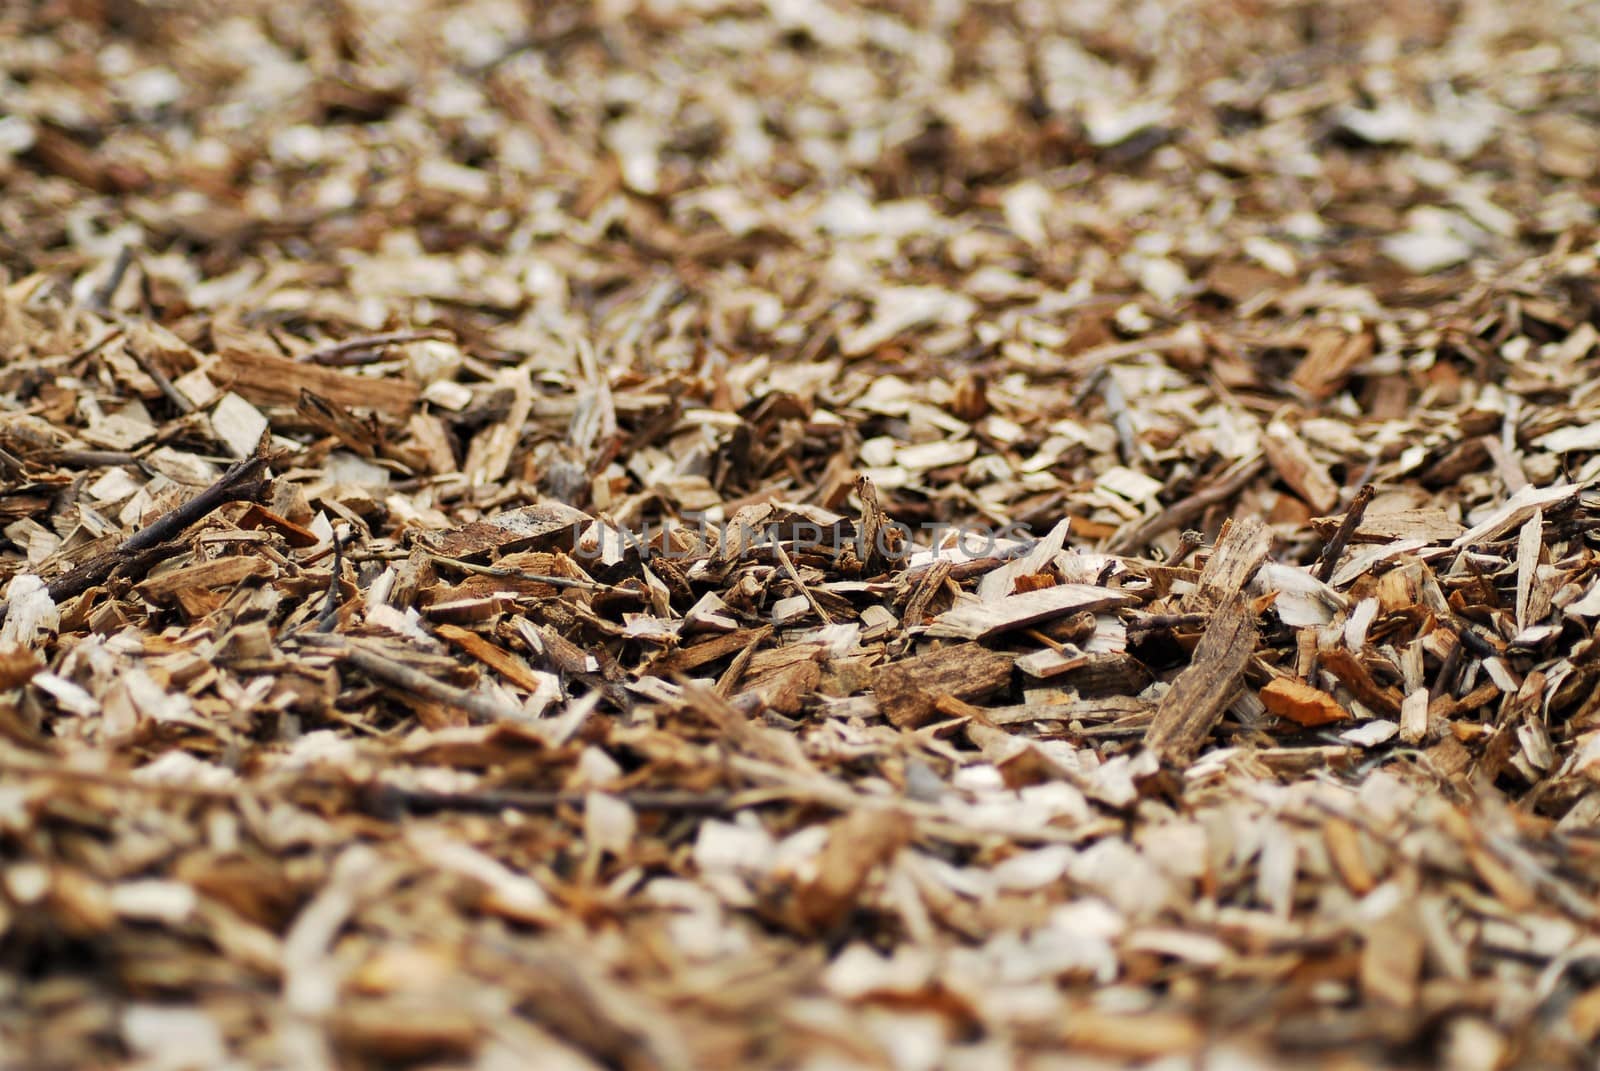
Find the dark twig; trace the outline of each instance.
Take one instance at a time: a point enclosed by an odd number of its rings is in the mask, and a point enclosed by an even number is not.
[[[40,461],[63,467],[114,467],[140,464],[141,459],[139,455],[131,452],[108,450],[50,450],[34,456]]]
[[[500,701],[485,693],[470,691],[446,684],[423,672],[390,659],[368,648],[349,643],[338,637],[327,637],[312,634],[301,637],[302,642],[308,642],[339,656],[374,680],[390,687],[467,713],[484,722],[520,721],[527,720],[527,715],[520,707]]]
[[[314,631],[321,633],[332,632],[337,625],[339,604],[340,585],[343,561],[343,545],[345,541],[336,530],[332,538],[334,561],[331,578],[323,607],[319,614]]]
[[[397,810],[417,814],[430,814],[442,812],[464,812],[496,814],[506,811],[550,811],[565,807],[581,809],[586,804],[586,793],[546,790],[494,790],[463,792],[442,792],[410,789],[380,784],[368,790],[369,806],[380,816],[387,816]],[[633,789],[618,794],[633,810],[694,814],[719,814],[732,809],[737,798],[732,793]]]
[[[195,410],[193,402],[177,389],[162,370],[131,347],[125,347],[125,351],[138,366],[157,386],[161,392],[174,406],[179,412],[187,415]]]
[[[1177,567],[1185,561],[1197,550],[1204,545],[1205,537],[1200,531],[1193,529],[1187,529],[1180,533],[1179,543],[1173,554],[1164,564],[1169,567]]]
[[[169,511],[110,551],[94,557],[48,583],[47,590],[52,600],[58,603],[81,593],[107,578],[120,567],[127,566],[141,573],[155,562],[145,560],[145,552],[174,539],[186,529],[226,503],[253,499],[265,487],[265,481],[258,478],[266,465],[265,457],[255,456],[235,464],[214,483],[191,499]],[[0,602],[0,621],[9,610],[9,602]]]
[[[1106,550],[1111,553],[1122,554],[1143,547],[1158,535],[1182,526],[1199,517],[1211,506],[1224,502],[1239,492],[1264,468],[1265,458],[1259,455],[1236,462],[1212,485],[1194,493],[1147,519],[1125,533],[1121,529],[1109,539]]]
[[[1172,614],[1158,614],[1135,617],[1125,622],[1124,626],[1127,632],[1144,632],[1203,626],[1209,622],[1213,615],[1206,613],[1174,613]]]
[[[121,247],[114,262],[109,276],[102,286],[96,291],[91,300],[91,307],[98,312],[104,313],[109,310],[116,291],[119,287],[132,263],[134,255],[134,246],[129,242]]]
[[[300,360],[315,364],[330,364],[339,363],[340,357],[356,351],[374,349],[386,346],[426,340],[437,340],[448,341],[451,335],[439,329],[402,331],[356,337],[315,349],[301,356]]]
[[[123,328],[119,326],[112,326],[91,342],[72,353],[68,359],[69,363],[78,361],[93,354],[123,334]]]
[[[1496,657],[1503,653],[1500,648],[1483,636],[1475,626],[1457,616],[1451,623],[1460,639],[1469,651],[1480,658]]]
[[[0,472],[13,479],[22,480],[26,475],[26,469],[24,461],[3,448],[0,448]]]
[[[1316,579],[1324,583],[1329,582],[1337,566],[1338,560],[1359,526],[1365,511],[1376,491],[1371,483],[1363,485],[1353,498],[1345,516],[1319,556],[1315,572]]]
[[[1135,466],[1138,456],[1138,440],[1125,394],[1108,368],[1100,380],[1099,390],[1118,440],[1119,452],[1124,463]]]

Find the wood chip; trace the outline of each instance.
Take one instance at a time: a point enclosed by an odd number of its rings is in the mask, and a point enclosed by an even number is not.
[[[1021,594],[1011,595],[990,603],[959,606],[937,617],[926,632],[931,637],[979,639],[1005,631],[1020,628],[1077,612],[1105,610],[1131,604],[1134,600],[1131,596],[1114,590],[1081,584],[1062,584]]]
[[[1015,656],[987,649],[976,643],[964,643],[941,648],[912,658],[882,666],[872,674],[872,689],[881,711],[897,726],[914,728],[932,719],[937,698],[947,695],[968,701],[986,697],[1009,686]]]
[[[1261,690],[1260,697],[1269,712],[1303,726],[1312,727],[1348,719],[1351,715],[1328,693],[1292,678],[1277,678]]]
[[[1257,640],[1257,630],[1251,621],[1249,607],[1243,596],[1235,593],[1222,601],[1195,650],[1193,661],[1180,675],[1162,699],[1144,740],[1146,746],[1166,761],[1183,764],[1197,752],[1236,695],[1241,685],[1243,672]]]

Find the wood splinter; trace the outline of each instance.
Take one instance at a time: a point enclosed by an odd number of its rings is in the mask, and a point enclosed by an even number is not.
[[[1161,701],[1145,737],[1145,744],[1165,761],[1181,765],[1188,762],[1200,748],[1235,697],[1258,639],[1257,629],[1250,618],[1249,605],[1242,594],[1235,594],[1223,602],[1199,641],[1191,665],[1181,673]]]
[[[1195,650],[1191,664],[1177,678],[1160,702],[1144,743],[1164,761],[1181,765],[1193,758],[1237,696],[1245,669],[1260,640],[1251,605],[1243,589],[1267,557],[1271,542],[1271,531],[1259,520],[1249,519],[1228,526],[1201,575],[1199,598],[1218,604]]]

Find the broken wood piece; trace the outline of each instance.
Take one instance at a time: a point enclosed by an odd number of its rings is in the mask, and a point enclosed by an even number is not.
[[[929,637],[977,639],[1076,612],[1105,610],[1130,605],[1137,601],[1132,595],[1111,589],[1086,584],[1061,584],[1020,594],[1006,596],[989,603],[959,605],[937,617],[927,630]]]
[[[1221,599],[1243,590],[1266,559],[1271,547],[1271,530],[1258,518],[1250,517],[1231,523],[1213,550],[1199,579],[1200,592],[1214,599]]]
[[[437,328],[431,329],[399,331],[358,336],[322,346],[300,355],[296,360],[316,365],[335,365],[345,363],[346,355],[363,350],[372,350],[419,341],[448,341],[452,338],[449,332]]]
[[[824,934],[833,932],[857,907],[857,896],[873,871],[887,863],[911,839],[912,829],[904,817],[889,810],[862,808],[849,813],[835,821],[830,828],[825,846],[816,860],[812,878],[799,884],[794,893],[794,910],[803,931]]]
[[[770,546],[781,567],[790,580],[798,588],[800,593],[820,619],[824,625],[832,624],[833,620],[801,577],[792,560],[780,542],[774,540]]]
[[[728,744],[754,759],[790,774],[799,774],[807,780],[822,780],[793,735],[764,727],[754,720],[742,709],[699,681],[685,680],[682,684],[682,698],[688,706],[718,728]]]
[[[1427,690],[1420,688],[1406,694],[1402,702],[1400,718],[1400,738],[1404,743],[1414,745],[1422,741],[1427,734],[1430,702]]]
[[[670,677],[675,674],[688,672],[718,659],[746,649],[754,649],[774,631],[769,625],[756,628],[744,629],[718,634],[692,646],[679,648],[662,653],[648,663],[646,672],[651,676]]]
[[[1416,508],[1375,513],[1365,512],[1347,542],[1354,543],[1388,543],[1396,540],[1415,539],[1430,543],[1448,544],[1462,534],[1465,528],[1441,508]],[[1338,531],[1349,515],[1314,518],[1309,522],[1319,537],[1328,539]]]
[[[354,375],[261,351],[224,347],[218,369],[220,386],[255,404],[293,407],[304,389],[337,406],[370,409],[397,416],[407,416],[417,405],[421,394],[416,385],[400,378]]]
[[[1036,679],[1047,680],[1087,664],[1089,656],[1080,651],[1075,651],[1047,648],[1018,658],[1014,666],[1021,672]]]
[[[1498,539],[1523,524],[1540,511],[1555,511],[1577,497],[1582,488],[1578,485],[1567,484],[1548,487],[1527,486],[1515,494],[1481,521],[1456,538],[1450,545],[1456,548],[1463,548]]]
[[[469,583],[472,576],[512,582],[509,588],[522,594],[545,595],[552,593],[549,589],[571,589],[593,591],[615,590],[591,580],[558,575],[545,571],[530,571],[516,566],[519,562],[536,560],[548,565],[558,560],[556,555],[538,552],[516,552],[499,559],[496,565],[484,565],[436,554],[430,555],[434,563],[469,574]]]
[[[795,661],[748,683],[745,689],[735,701],[742,697],[757,699],[762,707],[785,715],[798,714],[806,697],[814,692],[822,674],[821,666],[814,656]]]
[[[872,678],[872,689],[882,713],[898,728],[916,728],[934,718],[937,698],[945,694],[969,701],[985,697],[1007,688],[1010,684],[1015,656],[986,648],[976,643],[966,643],[941,648],[912,658],[878,667]]]
[[[1254,651],[1258,636],[1244,594],[1236,592],[1223,600],[1196,648],[1191,664],[1182,671],[1159,703],[1155,717],[1145,736],[1145,745],[1166,762],[1182,765],[1188,762],[1201,747],[1239,691],[1247,663]]]
[[[1409,1009],[1416,1004],[1425,951],[1423,936],[1409,901],[1402,900],[1393,910],[1368,927],[1360,963],[1360,981],[1363,994],[1372,1000],[1399,1009]]]
[[[434,627],[436,634],[453,644],[512,683],[531,692],[537,692],[554,678],[543,677],[520,658],[477,633],[454,624],[442,623]]]
[[[493,551],[503,552],[525,549],[541,541],[552,543],[563,542],[569,550],[573,541],[560,539],[563,531],[575,536],[580,527],[590,525],[593,520],[586,513],[560,503],[543,502],[501,513],[481,521],[474,521],[451,531],[424,533],[419,540],[428,551],[449,559],[462,559]]]
[[[1302,681],[1285,677],[1274,680],[1260,690],[1260,697],[1267,710],[1271,713],[1305,727],[1313,727],[1349,719],[1351,715],[1329,694]]]
[[[157,603],[165,602],[181,591],[228,589],[250,577],[271,577],[277,575],[277,567],[267,558],[241,554],[206,561],[175,570],[141,583],[136,588],[141,597]]]
[[[1265,456],[1283,482],[1314,510],[1320,513],[1330,511],[1338,502],[1339,490],[1324,467],[1313,458],[1309,449],[1292,426],[1283,419],[1275,419],[1268,424],[1262,440]]]
[[[257,503],[251,503],[236,521],[240,528],[277,531],[289,547],[300,549],[316,547],[324,540],[314,532],[281,516]]]
[[[1322,829],[1324,842],[1335,871],[1350,890],[1358,895],[1364,895],[1372,890],[1378,882],[1362,850],[1362,834],[1356,825],[1342,818],[1334,817],[1325,822]]]
[[[1373,677],[1370,670],[1342,644],[1317,652],[1322,668],[1333,674],[1354,696],[1357,700],[1374,711],[1389,717],[1400,716],[1403,697],[1396,688],[1379,684]]]
[[[1292,375],[1291,381],[1314,400],[1329,398],[1340,389],[1354,369],[1371,356],[1373,351],[1372,337],[1366,332],[1348,333],[1334,327],[1313,332],[1307,346],[1307,351]]]
[[[1205,545],[1205,535],[1196,529],[1185,529],[1180,534],[1178,544],[1170,557],[1161,563],[1169,569],[1174,569],[1184,564],[1193,554]]]

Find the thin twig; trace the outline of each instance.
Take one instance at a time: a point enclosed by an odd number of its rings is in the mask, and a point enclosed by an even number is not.
[[[1333,576],[1340,557],[1359,526],[1365,511],[1375,493],[1373,484],[1367,483],[1361,487],[1352,500],[1345,516],[1319,556],[1315,571],[1316,579],[1327,584]]]
[[[1108,368],[1100,377],[1098,388],[1117,436],[1119,451],[1122,461],[1128,465],[1135,465],[1138,455],[1138,445],[1137,436],[1125,394]]]
[[[314,349],[303,355],[298,359],[313,364],[335,364],[341,356],[351,352],[419,341],[433,340],[448,341],[451,337],[449,333],[439,329],[429,329],[392,332],[355,337]]]
[[[551,811],[566,807],[583,809],[588,793],[550,790],[497,790],[458,792],[427,791],[380,784],[372,787],[369,796],[373,809],[381,815],[397,809],[419,814],[446,812],[466,812],[496,814],[505,811]],[[647,811],[702,814],[720,814],[733,809],[738,797],[730,793],[635,789],[617,793],[616,797],[636,811]]]
[[[1163,564],[1170,568],[1179,566],[1190,557],[1193,553],[1204,545],[1205,537],[1200,531],[1193,529],[1187,529],[1180,533],[1179,544],[1170,558]]]
[[[1136,617],[1123,623],[1127,632],[1141,632],[1203,626],[1207,624],[1213,615],[1205,613],[1174,613],[1172,614],[1159,614]]]
[[[527,720],[527,714],[519,707],[496,699],[489,695],[447,685],[420,671],[392,660],[372,650],[349,643],[337,637],[310,634],[301,637],[301,641],[328,649],[378,682],[400,690],[465,712],[485,722],[520,721]]]
[[[773,541],[771,546],[780,565],[788,577],[796,586],[825,625],[833,625],[833,620],[801,578],[792,560],[779,542]]]
[[[76,467],[122,466],[139,464],[141,460],[139,455],[131,452],[108,450],[82,450],[65,449],[46,451],[35,456],[38,460],[59,466]]]
[[[1251,458],[1242,459],[1231,467],[1212,485],[1197,491],[1139,524],[1125,533],[1120,530],[1109,539],[1106,550],[1114,554],[1122,554],[1142,547],[1161,534],[1184,525],[1199,517],[1210,507],[1226,501],[1238,493],[1258,475],[1265,463],[1264,456],[1258,454]]]
[[[21,480],[26,477],[26,468],[23,460],[4,448],[0,448],[0,468],[9,478]]]
[[[1070,356],[1055,367],[1040,369],[1041,374],[1079,374],[1096,371],[1109,363],[1145,354],[1155,354],[1195,349],[1199,342],[1189,334],[1180,329],[1165,334],[1100,345]]]
[[[333,536],[334,563],[323,607],[315,624],[315,631],[321,633],[331,633],[338,624],[339,592],[343,561],[343,545],[345,541],[336,530]]]
[[[383,562],[402,561],[409,558],[411,552],[404,549],[395,548],[352,553],[347,556],[350,561],[358,563],[379,561]]]
[[[116,291],[119,287],[132,263],[134,255],[133,243],[126,243],[120,248],[109,275],[103,285],[96,291],[91,300],[91,307],[98,312],[104,313],[109,310]]]
[[[68,357],[68,363],[75,362],[91,355],[123,334],[123,328],[119,326],[112,326],[97,338],[74,352]]]
[[[163,395],[182,413],[187,415],[196,410],[193,402],[177,389],[170,379],[152,362],[137,352],[134,348],[125,346],[124,350],[138,366],[157,386]]]

